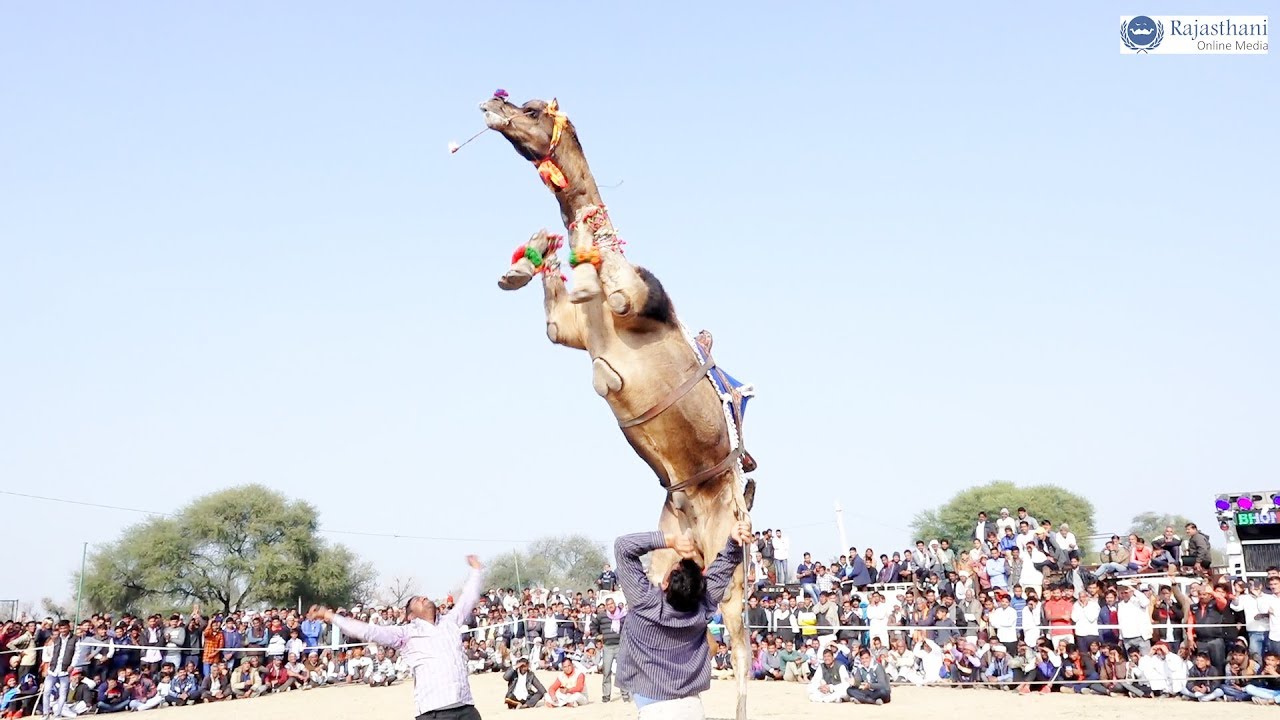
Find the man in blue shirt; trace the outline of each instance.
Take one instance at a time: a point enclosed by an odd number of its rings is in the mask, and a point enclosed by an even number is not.
[[[317,647],[320,643],[319,641],[324,632],[325,625],[323,621],[314,618],[310,618],[303,621],[300,625],[301,635],[307,648]]]
[[[738,522],[726,543],[704,572],[693,559],[700,552],[688,535],[666,534],[658,531],[621,536],[615,544],[619,581],[629,606],[627,621],[622,625],[618,664],[618,684],[630,691],[643,719],[657,715],[670,720],[701,719],[704,713],[699,694],[709,688],[711,676],[707,621],[716,611],[743,557],[743,544],[755,542],[749,522]],[[647,552],[664,548],[673,549],[681,558],[657,587],[650,583],[639,558]]]

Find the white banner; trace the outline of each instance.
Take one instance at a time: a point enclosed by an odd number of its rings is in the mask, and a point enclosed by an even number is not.
[[[1137,16],[1120,16],[1120,53],[1129,55],[1140,54],[1181,54],[1204,55],[1241,54],[1269,54],[1268,16]]]

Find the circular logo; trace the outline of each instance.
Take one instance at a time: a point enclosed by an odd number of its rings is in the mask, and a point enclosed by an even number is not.
[[[1121,38],[1124,45],[1133,51],[1144,52],[1156,48],[1161,43],[1164,34],[1162,23],[1158,22],[1147,16],[1137,16],[1121,24]]]
[[[1150,17],[1144,16],[1138,16],[1130,20],[1126,29],[1126,36],[1133,44],[1141,47],[1145,47],[1151,45],[1155,39],[1156,33],[1156,23]]]

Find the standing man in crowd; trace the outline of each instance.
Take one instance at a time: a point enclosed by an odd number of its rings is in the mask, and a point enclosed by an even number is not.
[[[466,558],[471,570],[453,609],[441,617],[434,602],[424,596],[411,597],[404,608],[408,624],[391,626],[374,625],[336,614],[324,606],[315,606],[309,611],[308,618],[317,618],[337,626],[348,636],[396,649],[401,657],[409,664],[414,681],[414,696],[417,720],[480,720],[469,685],[468,665],[461,646],[461,634],[480,597],[483,566],[477,556],[471,555]]]
[[[76,642],[71,636],[71,623],[65,619],[57,622],[56,631],[49,647],[46,651],[48,659],[45,684],[42,700],[45,716],[61,717],[67,701],[72,663],[75,652]],[[55,693],[58,698],[54,700]]]
[[[598,635],[604,644],[600,665],[602,676],[602,687],[601,696],[602,702],[610,703],[614,676],[614,663],[617,658],[621,635],[621,628],[627,612],[617,607],[614,599],[610,597],[605,600],[602,611],[597,614],[596,621]],[[621,689],[623,701],[629,701],[629,695],[625,689]]]
[[[693,559],[700,553],[690,536],[656,531],[622,536],[614,543],[620,583],[629,604],[627,622],[623,625],[618,664],[619,683],[630,691],[643,720],[658,716],[670,720],[699,719],[704,716],[700,693],[709,689],[711,676],[706,621],[715,613],[743,556],[743,547],[755,541],[748,521],[735,524],[730,538],[704,572]],[[650,583],[640,559],[645,553],[662,548],[671,548],[681,557],[657,588]]]
[[[618,580],[617,575],[607,563],[596,581],[597,588],[603,592],[616,592]]]
[[[766,529],[762,537],[758,539],[757,546],[766,576],[774,573],[775,550],[772,533],[772,529]],[[765,579],[771,583],[774,579],[770,578]]]
[[[789,551],[789,539],[784,537],[782,529],[777,529],[775,533],[773,544],[774,559],[776,571],[776,581],[781,584],[786,584],[790,582]]]

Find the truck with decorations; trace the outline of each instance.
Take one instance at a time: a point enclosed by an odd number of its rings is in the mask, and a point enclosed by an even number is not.
[[[1266,577],[1268,567],[1280,567],[1280,492],[1268,491],[1220,494],[1216,496],[1215,508],[1220,528],[1226,536],[1226,573],[1239,577]]]

